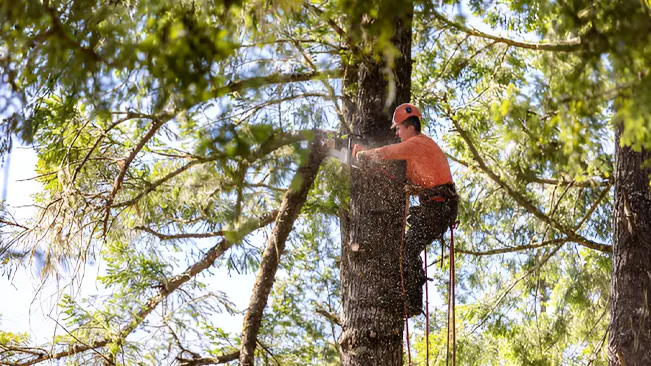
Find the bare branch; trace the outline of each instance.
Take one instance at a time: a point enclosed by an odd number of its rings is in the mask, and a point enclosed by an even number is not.
[[[485,33],[475,29],[453,21],[447,18],[443,15],[435,10],[432,10],[432,14],[440,21],[461,31],[471,36],[473,36],[492,40],[496,42],[520,48],[542,51],[565,52],[572,52],[582,50],[582,42],[580,38],[577,38],[566,41],[550,42],[530,42],[518,41],[493,35]]]
[[[597,199],[591,206],[582,219],[575,227],[574,229],[575,231],[580,229],[587,220],[591,217],[593,213],[604,198],[609,194],[610,190],[610,185],[608,185],[602,192]]]

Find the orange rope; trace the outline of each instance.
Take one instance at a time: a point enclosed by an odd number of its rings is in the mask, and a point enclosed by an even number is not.
[[[402,290],[403,300],[403,305],[405,321],[405,325],[407,345],[408,365],[411,366],[412,364],[411,360],[410,345],[409,337],[408,316],[407,300],[405,283],[404,276],[403,259],[405,235],[406,226],[409,208],[409,193],[406,193],[406,197],[405,212],[403,222],[401,243],[400,258],[400,270]]]

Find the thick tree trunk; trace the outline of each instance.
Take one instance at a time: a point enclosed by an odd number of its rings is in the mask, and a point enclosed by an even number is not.
[[[405,199],[401,180],[404,176],[404,162],[391,162],[382,167],[365,169],[351,168],[351,185],[349,219],[342,235],[341,277],[343,312],[343,331],[339,340],[342,352],[342,365],[348,366],[359,365],[402,365],[403,305],[401,293],[399,265],[402,223],[404,215]],[[387,78],[383,72],[384,64],[367,61],[348,65],[344,82],[347,91],[344,108],[346,118],[352,125],[355,134],[361,135],[366,145],[377,146],[395,142],[393,131],[389,130],[393,109],[400,103],[408,102],[410,98],[411,56],[411,14],[405,19],[399,20],[395,25],[394,45],[403,53],[395,61],[395,95],[388,108],[386,104],[389,93]],[[390,175],[398,179],[389,179]]]
[[[616,133],[616,162],[613,260],[611,290],[611,318],[608,350],[610,366],[651,365],[651,198],[650,179],[651,169],[643,168],[643,164],[651,158],[651,151],[634,152],[630,147],[619,147],[620,128]]]

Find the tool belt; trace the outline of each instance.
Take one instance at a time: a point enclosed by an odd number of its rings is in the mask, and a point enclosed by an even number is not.
[[[425,188],[421,189],[418,195],[421,203],[422,204],[430,202],[442,202],[454,200],[458,200],[458,195],[454,183],[448,183],[429,188]]]

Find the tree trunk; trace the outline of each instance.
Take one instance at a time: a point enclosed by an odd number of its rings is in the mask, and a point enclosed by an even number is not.
[[[630,147],[619,147],[620,126],[616,133],[616,162],[613,260],[611,290],[611,320],[609,334],[608,356],[610,366],[651,365],[651,319],[650,315],[651,299],[651,199],[650,179],[651,169],[643,168],[643,164],[651,158],[651,151],[634,152]]]
[[[403,343],[403,302],[401,293],[399,265],[402,228],[405,206],[405,197],[403,192],[404,162],[389,162],[381,167],[377,166],[362,169],[352,168],[349,217],[342,233],[341,281],[343,309],[342,324],[343,331],[339,340],[342,352],[342,365],[402,365]],[[346,65],[344,112],[347,121],[352,124],[354,133],[362,136],[365,145],[373,147],[395,142],[394,133],[389,129],[393,111],[398,104],[408,102],[410,98],[411,56],[411,11],[408,17],[395,23],[393,43],[402,53],[395,60],[395,95],[387,109],[387,99],[390,95],[386,76],[383,71],[386,65],[367,60]]]

